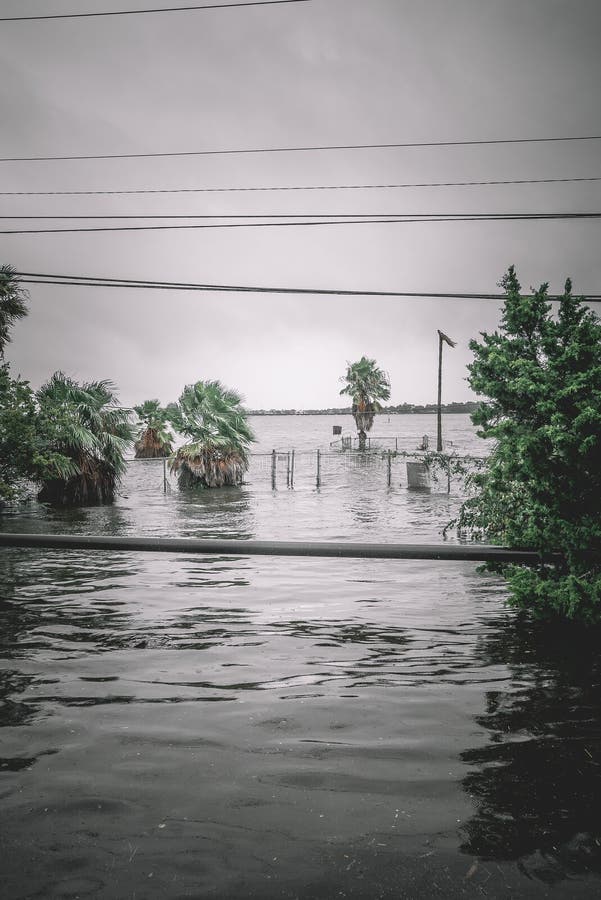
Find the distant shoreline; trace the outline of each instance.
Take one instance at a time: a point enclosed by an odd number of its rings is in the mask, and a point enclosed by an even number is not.
[[[246,413],[250,416],[280,416],[303,415],[352,415],[351,406],[342,408],[308,409],[303,410],[291,409],[272,409],[268,410],[256,409],[247,409]],[[429,404],[423,405],[406,403],[395,406],[384,407],[375,415],[408,414],[435,414],[437,410],[437,404]],[[464,402],[454,402],[442,405],[442,412],[446,414],[468,414],[477,410],[480,404],[474,400]]]

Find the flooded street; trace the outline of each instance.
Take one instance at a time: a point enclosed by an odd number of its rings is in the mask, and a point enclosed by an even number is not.
[[[6,898],[265,898],[594,897],[601,891],[601,669],[598,632],[553,634],[522,621],[506,608],[504,583],[470,563],[200,556],[80,551],[3,550],[0,557],[0,779],[3,894]],[[276,491],[271,488],[270,456],[254,458],[244,487],[181,494],[173,482],[164,494],[162,462],[132,463],[115,506],[56,512],[33,504],[2,516],[3,531],[291,540],[441,541],[440,530],[457,510],[458,494],[408,492],[404,463],[395,459],[391,489],[386,485],[386,461],[323,455],[323,485],[315,487],[313,449],[328,447],[335,417],[276,417],[254,420],[261,452],[298,450],[294,490],[286,487],[285,463],[279,460]],[[433,429],[434,416],[393,416],[373,431],[398,436],[407,449]],[[467,416],[448,416],[447,433],[458,453],[482,452]]]

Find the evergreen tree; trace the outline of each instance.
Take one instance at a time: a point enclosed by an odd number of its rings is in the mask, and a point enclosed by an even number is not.
[[[556,317],[552,313],[546,283],[531,297],[522,297],[513,266],[500,284],[507,293],[500,329],[470,343],[475,359],[469,367],[469,383],[475,392],[487,398],[472,416],[481,437],[497,440],[486,470],[473,478],[477,492],[464,503],[456,524],[461,528],[503,543],[512,548],[530,548],[540,552],[559,551],[563,556],[563,565],[532,568],[510,565],[498,566],[509,582],[511,603],[543,618],[562,617],[589,622],[601,620],[601,322],[579,297],[573,297],[568,279]]]

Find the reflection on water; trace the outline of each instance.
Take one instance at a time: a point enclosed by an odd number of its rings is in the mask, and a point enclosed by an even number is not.
[[[2,727],[10,727],[26,725],[31,723],[37,713],[37,706],[30,703],[24,703],[19,700],[19,695],[29,688],[33,680],[14,669],[5,669],[0,674],[0,700],[2,712]],[[1,765],[10,767],[8,759],[0,760]]]
[[[246,487],[224,487],[216,491],[199,487],[176,493],[173,514],[180,527],[185,526],[178,532],[187,537],[231,539],[252,539],[254,535],[254,524],[252,508],[252,495]]]
[[[518,620],[498,624],[475,650],[486,665],[507,665],[512,677],[504,689],[487,691],[485,710],[476,721],[490,733],[489,744],[462,752],[461,757],[472,769],[463,782],[465,790],[478,802],[477,814],[464,827],[467,837],[462,850],[487,859],[531,860],[527,865],[529,874],[551,883],[581,872],[601,871],[601,826],[598,813],[601,803],[601,662],[599,651],[601,632],[571,629],[553,630]]]

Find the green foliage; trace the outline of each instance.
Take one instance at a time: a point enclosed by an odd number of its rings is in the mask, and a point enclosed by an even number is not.
[[[118,481],[124,469],[124,453],[133,436],[128,412],[118,408],[111,383],[107,381],[79,384],[57,372],[35,396],[27,382],[12,379],[7,364],[0,368],[0,501],[20,498],[28,485],[43,483],[40,498],[65,504],[111,501]],[[0,266],[0,359],[10,336],[10,330],[16,320],[27,315],[27,296],[12,266]]]
[[[70,461],[51,448],[47,439],[47,432],[39,416],[36,399],[28,383],[19,378],[12,380],[9,365],[0,365],[0,502],[19,499],[26,495],[28,487],[55,472],[66,472],[72,469]],[[28,293],[21,286],[19,279],[11,266],[3,265],[0,269],[0,357],[2,359],[6,343],[10,341],[10,331],[16,320],[27,315]]]
[[[177,405],[171,404],[168,408],[170,419],[175,428],[194,442],[220,449],[225,448],[246,451],[254,440],[254,435],[247,421],[246,414],[242,407],[242,396],[235,391],[226,388],[218,381],[199,381],[184,388]]]
[[[344,387],[340,390],[340,395],[347,394],[352,398],[352,411],[359,434],[359,441],[360,449],[364,449],[366,433],[373,427],[375,413],[381,409],[380,400],[388,400],[390,396],[390,385],[388,377],[385,372],[378,367],[375,360],[363,356],[360,360],[354,363],[347,363],[347,372],[340,380],[344,383]]]
[[[145,400],[141,405],[135,406],[134,409],[143,428],[151,428],[156,431],[159,432],[164,430],[169,420],[169,414],[167,409],[161,406],[159,399]]]
[[[10,340],[10,330],[17,319],[25,317],[28,312],[27,308],[28,292],[22,288],[14,269],[8,265],[1,265],[0,270],[0,358],[4,353],[4,347]]]
[[[35,426],[37,413],[34,396],[27,382],[11,379],[8,365],[2,365],[0,369],[0,502],[15,499],[21,493],[22,481],[30,476],[33,466],[33,460],[36,454],[36,431]]]
[[[46,473],[40,499],[63,505],[77,505],[102,502],[112,502],[116,488],[125,468],[124,454],[134,437],[129,412],[118,406],[112,383],[106,380],[80,384],[58,371],[37,393],[39,408],[38,422],[48,450],[55,454],[55,463],[51,474]]]
[[[536,570],[513,566],[500,567],[509,582],[512,603],[542,618],[558,616],[589,622],[601,619],[601,394],[601,322],[580,298],[573,297],[569,279],[556,316],[552,314],[545,283],[530,299],[521,296],[519,283],[512,266],[501,283],[507,294],[500,329],[470,344],[475,359],[469,367],[471,388],[487,399],[472,416],[481,437],[496,439],[496,447],[485,470],[470,477],[474,493],[464,504],[456,523],[459,529],[500,541],[512,548],[531,548],[543,553],[557,549],[564,555],[564,566],[542,566]]]
[[[34,483],[61,474],[68,478],[75,473],[72,461],[52,449],[48,425],[39,414],[35,396],[28,383],[20,379],[12,380],[8,364],[0,367],[0,502],[22,499]]]
[[[191,440],[179,449],[172,465],[173,471],[180,471],[180,484],[198,482],[210,487],[240,483],[248,465],[248,453],[250,445],[255,439],[242,406],[242,397],[235,391],[226,388],[218,381],[200,381],[185,387],[177,404],[170,404],[167,408],[169,419],[176,430]]]
[[[143,404],[134,407],[139,423],[136,444],[136,458],[148,458],[169,456],[172,451],[173,434],[169,431],[168,426],[170,415],[167,409],[161,406],[158,399],[146,400]]]

